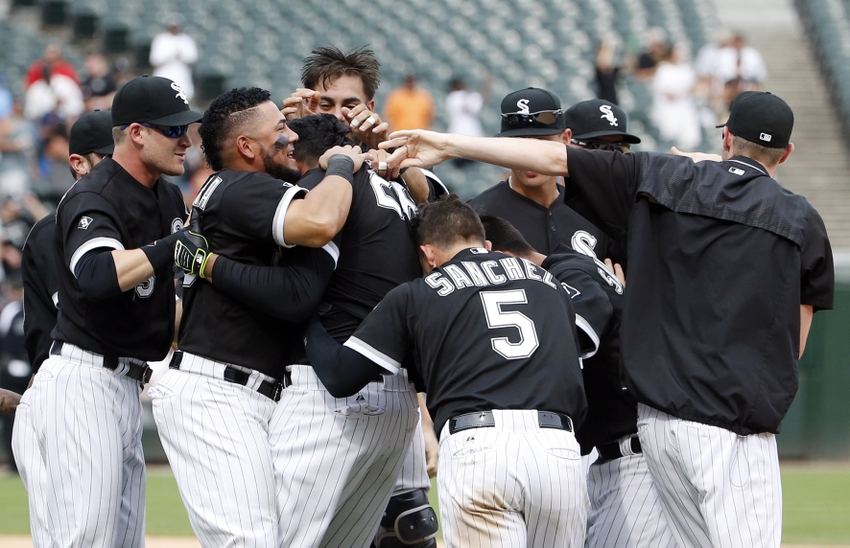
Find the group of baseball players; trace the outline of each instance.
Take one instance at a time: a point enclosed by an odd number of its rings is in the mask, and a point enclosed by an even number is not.
[[[775,436],[797,389],[797,367],[815,311],[833,307],[832,251],[821,218],[806,200],[780,187],[772,177],[792,152],[793,112],[783,100],[764,91],[740,94],[722,131],[723,154],[629,152],[641,140],[628,132],[626,113],[607,101],[590,99],[564,110],[556,94],[532,87],[505,96],[497,138],[477,138],[418,130],[394,132],[374,111],[381,68],[370,50],[322,47],[305,59],[303,85],[279,105],[262,88],[234,88],[214,100],[203,114],[192,111],[180,86],[162,77],[138,77],[117,92],[110,112],[87,113],[72,127],[69,164],[78,181],[63,198],[55,215],[35,225],[23,251],[27,347],[37,372],[17,407],[13,452],[27,491],[35,546],[144,546],[145,489],[140,393],[150,376],[148,361],[163,360],[174,347],[168,372],[149,391],[157,428],[193,528],[203,546],[435,548],[438,518],[428,502],[429,476],[436,474],[443,540],[446,546],[780,546],[782,504]],[[509,168],[509,177],[466,203],[448,192],[430,168],[457,157]],[[182,174],[190,124],[197,123],[210,175],[187,212],[179,190],[162,176]]]

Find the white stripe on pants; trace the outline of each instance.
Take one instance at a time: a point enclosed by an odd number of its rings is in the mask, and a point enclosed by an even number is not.
[[[384,383],[371,383],[357,394],[348,398],[334,398],[326,391],[310,366],[292,365],[292,386],[284,390],[270,426],[282,546],[344,546],[349,547],[368,546],[376,532],[419,417],[417,395],[404,370],[397,375],[385,377]]]
[[[32,471],[44,465],[44,485],[51,493],[45,493],[46,531],[33,532],[34,543],[49,538],[49,546],[139,547],[144,545],[145,497],[145,469],[141,441],[141,407],[139,382],[100,366],[51,355],[41,366],[27,395],[32,429],[21,429],[17,436],[36,436],[36,442],[17,439],[16,457],[21,468]],[[29,475],[24,480],[34,482],[26,487],[31,496],[39,496],[36,476]]]
[[[493,410],[496,427],[466,429],[450,435],[448,422],[441,432],[437,481],[441,523],[446,547],[578,547],[584,544],[588,503],[586,481],[581,463],[579,446],[573,433],[557,429],[540,429],[536,410],[511,411]]]
[[[781,480],[775,437],[772,433],[743,436],[722,428],[680,419],[645,405],[638,404],[638,431],[644,455],[678,543],[683,546],[763,547],[779,547],[781,538],[782,508]]]
[[[275,404],[273,400],[245,386],[219,379],[177,370],[169,370],[149,392],[152,400],[154,417],[193,529],[204,547],[239,546],[249,548],[271,548],[277,546],[277,517],[268,429]]]
[[[590,500],[590,509],[588,513],[586,546],[590,548],[645,547],[672,547],[676,545],[643,455],[637,454],[602,462],[598,461],[590,466],[588,474],[588,492]]]

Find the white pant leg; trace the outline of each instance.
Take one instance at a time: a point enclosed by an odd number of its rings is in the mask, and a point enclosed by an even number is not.
[[[722,428],[679,419],[644,405],[639,405],[639,433],[643,450],[670,522],[677,534],[677,540],[680,545],[749,547],[780,546],[782,512],[781,483],[775,439],[772,434],[741,436]],[[644,445],[644,438],[650,446]]]
[[[398,475],[392,494],[394,495],[406,493],[418,489],[423,489],[429,492],[431,485],[430,478],[427,471],[427,460],[425,448],[425,442],[422,429],[421,416],[418,415],[416,427],[403,459],[402,467]]]
[[[562,430],[539,428],[536,411],[494,411],[496,427],[462,430],[451,436],[447,423],[440,436],[440,455],[437,478],[441,522],[445,547],[523,547],[580,546],[584,544],[588,503],[585,479],[581,463],[579,446],[573,434]]]
[[[588,492],[590,499],[590,509],[588,513],[586,546],[590,548],[645,547],[672,547],[676,545],[643,455],[637,454],[591,465],[588,476]]]
[[[32,387],[30,400],[35,435],[41,460],[45,467],[44,481],[50,490],[45,506],[49,546],[107,546],[135,547],[144,546],[144,514],[145,471],[141,445],[141,419],[140,386],[138,382],[102,367],[71,362],[61,357],[52,356],[42,364]],[[33,444],[21,444],[24,459],[36,467],[39,456],[30,454]],[[38,492],[37,482],[27,487],[33,495]]]
[[[34,547],[49,546],[49,541],[46,506],[48,493],[46,489],[46,468],[39,445],[41,441],[37,434],[35,424],[37,410],[32,408],[30,400],[33,393],[32,389],[27,389],[22,396],[16,411],[12,439],[12,450],[22,480],[28,494],[30,527]]]
[[[368,546],[376,532],[419,416],[416,392],[404,373],[386,379],[384,383],[371,383],[356,395],[348,398],[334,398],[324,388],[310,366],[293,365],[292,370],[292,385],[285,389],[271,423],[271,436],[281,533],[280,546]]]
[[[168,370],[156,386],[150,388],[154,418],[194,531],[204,547],[239,546],[249,548],[271,548],[277,546],[277,516],[268,428],[275,405],[273,400],[244,386],[219,379],[181,371]]]

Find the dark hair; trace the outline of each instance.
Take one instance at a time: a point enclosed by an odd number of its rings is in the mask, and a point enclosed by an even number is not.
[[[534,248],[530,245],[520,232],[508,221],[499,217],[485,214],[479,214],[483,226],[485,230],[486,239],[491,242],[493,250],[507,252],[513,255],[524,257],[531,253],[535,252]]]
[[[485,232],[478,215],[471,206],[453,193],[442,197],[438,201],[424,203],[419,206],[419,216],[413,219],[413,224],[416,236],[417,245],[430,244],[442,248],[447,248],[456,243],[476,240],[483,246],[485,239]]]
[[[337,78],[345,74],[360,77],[367,102],[372,100],[381,82],[380,64],[374,56],[374,52],[365,45],[345,53],[333,46],[324,46],[312,50],[311,55],[305,58],[302,73],[302,84],[309,89],[315,89],[320,83],[324,88],[328,82],[332,83]]]
[[[288,121],[289,128],[298,135],[298,139],[294,144],[293,157],[300,162],[308,164],[314,163],[329,149],[335,146],[353,145],[354,143],[349,136],[349,127],[331,114],[316,114]]]
[[[241,129],[245,123],[252,117],[252,113],[245,112],[271,100],[270,92],[259,88],[242,88],[231,89],[213,100],[209,107],[205,112],[199,131],[202,149],[209,167],[215,171],[220,171],[223,167],[222,148],[232,136],[234,129]]]

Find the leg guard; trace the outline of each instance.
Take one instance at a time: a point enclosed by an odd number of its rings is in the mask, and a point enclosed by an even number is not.
[[[436,548],[437,544],[435,539],[438,529],[437,515],[430,505],[425,490],[419,489],[410,492],[394,496],[390,500],[381,522],[375,544],[376,548]]]

